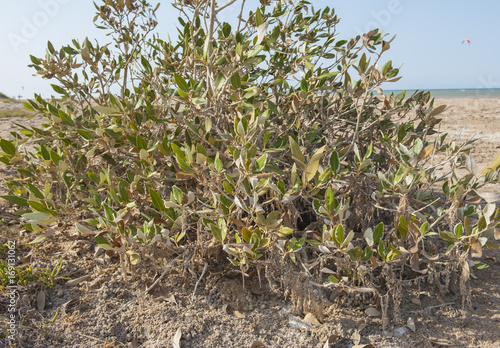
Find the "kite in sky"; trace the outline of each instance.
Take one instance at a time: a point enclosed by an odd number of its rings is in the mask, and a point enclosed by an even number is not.
[[[462,41],[462,43],[463,45],[466,41],[469,45],[470,44],[470,40],[468,39],[466,39]]]

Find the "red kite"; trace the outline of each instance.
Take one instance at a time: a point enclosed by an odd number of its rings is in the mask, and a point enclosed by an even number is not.
[[[462,44],[466,42],[469,44],[470,44],[470,40],[468,39],[466,39],[462,41]]]

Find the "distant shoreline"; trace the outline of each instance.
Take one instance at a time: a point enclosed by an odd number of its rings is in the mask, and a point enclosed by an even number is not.
[[[500,98],[500,88],[490,88],[474,89],[469,89],[406,89],[406,97],[413,95],[417,91],[421,91],[430,92],[433,97],[440,98],[491,98],[495,99]],[[405,90],[399,89],[394,90],[390,89],[382,89],[384,95],[389,96],[392,92],[396,95],[404,91]]]

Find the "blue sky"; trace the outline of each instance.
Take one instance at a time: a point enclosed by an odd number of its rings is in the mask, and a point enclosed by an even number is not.
[[[401,66],[402,79],[396,83],[384,85],[384,89],[486,88],[500,88],[500,70],[499,66],[500,48],[499,42],[500,30],[500,0],[469,1],[459,0],[312,0],[315,10],[327,6],[334,7],[341,20],[338,29],[341,38],[347,39],[376,27],[383,28],[385,32],[397,36],[384,60],[393,60],[393,66]],[[10,96],[20,95],[24,98],[32,98],[34,93],[41,93],[45,98],[53,94],[49,81],[33,76],[34,70],[28,67],[30,54],[40,57],[44,55],[47,41],[51,41],[56,48],[69,43],[75,38],[81,41],[86,37],[98,39],[100,43],[108,42],[103,31],[95,28],[91,20],[96,12],[91,0],[24,0],[20,1],[2,1],[0,15],[0,91]],[[172,8],[169,1],[163,1],[158,13],[158,31],[162,37],[176,36],[177,11]],[[223,20],[232,22],[240,9],[236,4],[223,13]],[[256,0],[247,0],[246,12],[255,8]],[[470,45],[460,43],[465,39],[470,39]],[[227,2],[222,0],[218,4]]]

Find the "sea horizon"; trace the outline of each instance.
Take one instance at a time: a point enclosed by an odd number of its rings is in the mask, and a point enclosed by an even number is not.
[[[429,91],[433,97],[440,98],[500,98],[500,88],[454,88],[452,89],[388,89],[382,89],[384,95],[390,95],[392,92],[396,95],[406,90],[406,97],[409,97],[417,91]],[[376,94],[381,94],[379,93],[375,91]]]

